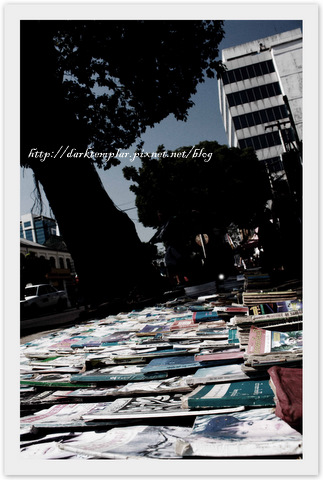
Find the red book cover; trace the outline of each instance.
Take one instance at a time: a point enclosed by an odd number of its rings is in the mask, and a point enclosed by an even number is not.
[[[209,354],[207,354],[195,355],[194,359],[199,362],[223,360],[238,359],[243,359],[244,355],[243,351],[238,350],[240,351],[226,352],[220,352]]]
[[[196,327],[197,327],[192,317],[188,319],[174,321],[170,328],[171,331],[189,328]]]

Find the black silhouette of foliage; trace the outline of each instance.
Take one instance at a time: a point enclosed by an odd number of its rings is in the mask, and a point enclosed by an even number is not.
[[[73,21],[27,22],[22,26],[31,37],[37,35],[37,42],[41,42],[43,61],[49,53],[56,78],[62,85],[61,93],[64,97],[64,102],[73,113],[83,137],[96,152],[112,152],[119,148],[127,148],[137,140],[147,127],[152,127],[170,114],[179,120],[186,120],[189,108],[194,104],[190,98],[196,91],[197,85],[207,77],[212,77],[223,70],[221,62],[217,60],[218,46],[224,35],[221,21],[182,21],[157,20],[147,21],[136,20],[132,21]],[[30,75],[32,65],[28,65],[29,59],[38,54],[29,50],[24,59]],[[104,162],[100,159],[95,159],[98,165],[107,168],[119,162]],[[23,156],[22,165],[29,166],[28,160]],[[34,82],[31,74],[30,82]]]
[[[133,166],[125,167],[123,171],[126,179],[135,183],[129,187],[136,195],[136,202],[140,221],[147,227],[159,227],[157,212],[162,212],[166,219],[174,215],[189,218],[191,211],[198,211],[209,218],[217,228],[226,228],[231,222],[243,227],[251,226],[258,214],[263,210],[265,202],[271,195],[267,175],[263,165],[257,158],[255,152],[251,149],[241,150],[237,148],[229,148],[216,142],[210,142],[204,141],[193,147],[188,146],[177,149],[173,152],[165,150],[164,146],[158,147],[157,152],[166,152],[157,159],[155,154],[150,158],[143,158],[141,167],[137,169]],[[180,154],[193,152],[186,157]],[[200,153],[210,155],[204,157]]]
[[[140,134],[172,113],[179,120],[185,120],[192,105],[191,97],[196,91],[197,86],[206,76],[212,77],[223,69],[218,57],[218,46],[224,35],[221,21],[188,21],[152,20],[117,21],[23,20],[21,27],[21,166],[33,169],[36,186],[41,183],[66,245],[72,256],[85,296],[96,303],[106,299],[123,296],[139,285],[153,285],[149,264],[133,224],[126,214],[117,209],[103,187],[95,167],[109,168],[119,162],[117,158],[112,158],[107,162],[103,157],[90,155],[72,156],[70,151],[79,152],[113,153],[119,149],[126,149],[136,142],[140,142]],[[32,149],[50,154],[45,161],[31,154]]]

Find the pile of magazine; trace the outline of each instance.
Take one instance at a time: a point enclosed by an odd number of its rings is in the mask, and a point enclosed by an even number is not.
[[[208,294],[208,296],[175,301],[128,313],[122,313],[99,320],[92,320],[51,333],[21,346],[21,454],[26,458],[59,459],[124,459],[141,458],[176,459],[193,457],[208,458],[241,458],[276,457],[300,458],[302,454],[301,410],[301,382],[287,402],[284,400],[289,389],[291,368],[299,375],[302,365],[302,307],[300,299],[281,300],[276,294],[276,302],[250,305],[232,303],[229,294]],[[250,309],[259,305],[258,316]],[[275,311],[268,313],[268,307]]]

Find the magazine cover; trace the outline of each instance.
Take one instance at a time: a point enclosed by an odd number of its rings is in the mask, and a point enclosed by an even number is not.
[[[258,355],[273,352],[283,352],[285,351],[292,352],[302,351],[303,345],[303,331],[290,331],[286,332],[272,331],[251,326],[247,351],[248,356],[253,354]]]
[[[318,226],[317,218],[318,180],[318,6],[314,4],[247,4],[127,2],[85,4],[73,0],[69,3],[7,3],[4,7],[4,296],[4,475],[163,475],[254,475],[256,471],[282,475],[317,475],[318,468],[317,383],[318,348],[317,322]],[[241,304],[243,319],[249,306],[273,302],[297,300],[304,316],[304,340],[311,339],[309,363],[304,349],[303,449],[287,462],[279,452],[269,460],[223,458],[220,466],[206,449],[198,461],[178,458],[173,439],[188,438],[198,411],[176,415],[176,408],[167,413],[175,395],[178,406],[188,392],[171,388],[172,379],[194,374],[203,365],[193,358],[213,355],[231,345],[227,336],[219,338],[216,326],[228,330],[231,314]],[[142,443],[164,439],[166,448],[160,448],[143,463],[138,458],[147,450],[144,444],[135,459],[111,458],[87,458],[88,441],[70,456],[50,445],[42,450],[40,438],[53,423],[42,422],[42,392],[105,389],[105,395],[94,403],[123,404],[128,383],[130,397],[136,390],[134,410],[110,437],[113,419],[104,420],[102,442],[127,433],[123,428],[135,425],[134,434]],[[55,414],[55,442],[64,442],[65,434],[97,433],[97,421],[85,418],[92,397],[84,395],[77,402],[64,397],[63,405],[50,394],[47,415]],[[134,367],[139,358],[129,358],[129,352],[147,345],[137,374],[110,374],[110,367]],[[188,355],[164,357],[150,349],[166,342],[171,352],[187,349]],[[281,332],[277,343],[301,342],[301,337]],[[169,381],[170,393],[154,390],[156,380]],[[171,329],[181,325],[187,315],[196,320],[191,328]],[[79,373],[55,371],[59,366],[79,369]],[[46,360],[46,371],[35,368],[34,361]],[[207,310],[190,311],[188,307],[198,304]],[[100,444],[97,452],[109,455],[109,450]],[[270,349],[276,348],[276,338],[270,337]],[[132,457],[134,444],[123,453]],[[210,304],[223,310],[207,311]],[[243,409],[238,400],[234,408]]]
[[[267,455],[270,456],[275,455],[279,452],[285,455],[296,455],[302,451],[302,436],[285,422],[274,415],[271,409],[265,408],[261,408],[244,412],[233,413],[225,415],[218,415],[199,417],[196,420],[192,432],[186,440],[181,439],[177,440],[176,452],[184,456],[199,456],[202,452],[207,450],[209,455],[216,457],[230,456],[234,457],[239,456],[245,456],[250,457]]]

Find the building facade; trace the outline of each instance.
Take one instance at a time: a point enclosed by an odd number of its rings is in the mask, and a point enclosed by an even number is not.
[[[56,248],[43,245],[21,238],[20,241],[20,270],[21,298],[23,298],[23,291],[27,283],[37,284],[42,283],[48,283],[60,290],[64,290],[67,292],[70,306],[74,306],[76,302],[77,298],[76,288],[77,276],[75,271],[73,259],[67,249]]]
[[[69,252],[65,250],[62,250],[45,246],[25,239],[20,239],[20,251],[21,259],[29,254],[36,256],[34,257],[42,258],[49,261],[51,268],[55,271],[60,270],[62,275],[64,274],[68,275],[75,274],[74,262]]]
[[[30,213],[25,215],[21,216],[20,227],[20,268],[21,296],[23,292],[26,283],[48,283],[59,289],[63,289],[67,291],[70,304],[73,306],[76,302],[77,296],[76,292],[78,279],[71,254],[70,254],[64,241],[59,235],[58,225],[54,219],[47,217],[34,215]]]
[[[21,216],[20,227],[20,238],[24,238],[32,242],[42,245],[52,236],[59,236],[58,226],[55,220],[51,218],[43,216],[36,215],[29,213]]]
[[[282,155],[287,151],[293,150],[300,151],[301,147],[302,133],[302,35],[300,28],[222,50],[222,60],[227,70],[218,81],[220,110],[222,115],[229,146],[243,148],[251,147],[255,150],[259,160],[266,162],[267,171],[271,174],[284,170]]]

